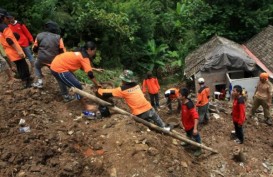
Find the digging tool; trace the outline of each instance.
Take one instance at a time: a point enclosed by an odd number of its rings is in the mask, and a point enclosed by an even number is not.
[[[168,131],[156,125],[146,121],[136,116],[131,114],[124,110],[112,105],[112,104],[105,101],[97,97],[82,90],[72,87],[71,90],[75,93],[79,94],[82,96],[86,97],[99,104],[104,106],[108,106],[109,109],[118,113],[132,117],[135,121],[139,122],[150,128],[169,135],[177,139],[185,142],[192,145],[208,150],[214,153],[218,153],[218,151],[206,146],[202,144],[200,144],[190,140],[190,139],[184,137],[178,133],[176,132]]]

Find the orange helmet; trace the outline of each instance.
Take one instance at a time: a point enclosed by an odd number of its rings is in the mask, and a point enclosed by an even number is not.
[[[265,72],[264,72],[260,74],[260,78],[262,79],[266,79],[267,80],[269,76],[269,74]]]

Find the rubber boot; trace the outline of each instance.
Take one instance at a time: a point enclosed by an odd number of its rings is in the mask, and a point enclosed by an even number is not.
[[[25,82],[25,87],[23,88],[30,88],[31,86],[31,80],[32,79],[28,78],[27,79]]]
[[[266,122],[267,125],[272,126],[272,119],[271,118],[267,118],[265,122]]]

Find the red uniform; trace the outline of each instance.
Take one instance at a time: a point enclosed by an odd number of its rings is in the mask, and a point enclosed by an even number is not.
[[[186,104],[182,104],[181,119],[183,125],[185,129],[185,131],[188,131],[194,128],[194,125],[195,119],[199,119],[199,116],[194,106],[194,104],[189,98],[188,101]]]
[[[20,23],[16,21],[15,22],[14,24],[10,24],[8,25],[11,30],[16,33],[20,35],[20,39],[18,41],[19,45],[23,47],[25,47],[29,46],[29,42],[33,42],[33,38],[31,34],[25,25]]]
[[[232,116],[233,122],[240,124],[238,125],[243,125],[246,116],[245,115],[245,102],[243,97],[241,95],[238,99],[234,99],[233,104],[232,112]]]

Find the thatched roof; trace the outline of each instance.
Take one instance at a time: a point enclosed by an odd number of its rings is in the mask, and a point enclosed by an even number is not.
[[[206,56],[212,52],[216,47],[220,45],[224,45],[230,47],[243,53],[246,55],[248,55],[246,53],[241,46],[241,45],[234,42],[223,37],[217,36],[215,36],[212,38],[207,42],[203,44],[198,48],[192,52],[186,57],[185,62],[185,73],[186,77],[189,77],[193,75],[199,71],[201,66],[203,66],[206,60]]]
[[[272,73],[273,71],[273,26],[270,25],[266,28],[265,28],[259,33],[246,42],[245,46],[251,51],[251,53],[255,55],[268,70]]]

